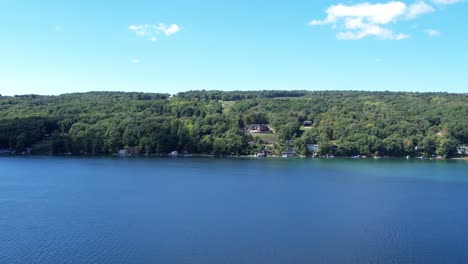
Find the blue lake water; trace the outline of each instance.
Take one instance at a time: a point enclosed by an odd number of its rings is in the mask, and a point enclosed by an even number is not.
[[[217,263],[425,263],[468,263],[468,162],[459,161],[353,160],[292,160],[139,158],[124,159],[112,158],[67,158],[35,157],[21,158],[1,157],[0,162],[0,263],[113,263]]]

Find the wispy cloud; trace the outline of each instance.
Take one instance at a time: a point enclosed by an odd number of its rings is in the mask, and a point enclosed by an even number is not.
[[[428,36],[433,37],[439,36],[441,33],[438,31],[434,29],[428,29],[424,31]]]
[[[161,35],[169,36],[175,34],[181,30],[180,26],[176,24],[167,25],[163,23],[159,23],[161,24],[153,25],[148,24],[142,25],[131,25],[127,28],[131,31],[134,32],[137,36],[144,37],[153,42],[155,42],[158,40],[157,36],[163,34]]]
[[[418,17],[420,15],[434,12],[435,10],[433,7],[424,2],[418,2],[409,6],[407,11],[406,18],[410,19],[414,19]]]
[[[139,64],[141,62],[140,59],[133,59],[131,60],[132,64]]]
[[[433,3],[443,5],[453,4],[462,2],[465,0],[432,0]]]
[[[182,29],[176,24],[169,25],[169,26],[164,24],[160,24],[154,28],[156,29],[156,30],[163,33],[167,36],[169,36],[178,32]]]
[[[403,40],[411,37],[409,34],[399,33],[393,31],[390,27],[400,21],[411,20],[415,19],[422,15],[435,12],[435,8],[423,1],[415,2],[411,4],[407,4],[399,1],[389,1],[391,2],[373,4],[368,2],[353,5],[339,4],[330,6],[326,11],[327,17],[322,20],[313,20],[309,22],[309,26],[330,25],[341,30],[335,36],[341,40],[357,40],[372,36],[382,39],[397,40]],[[460,0],[432,0],[440,2],[454,2]]]

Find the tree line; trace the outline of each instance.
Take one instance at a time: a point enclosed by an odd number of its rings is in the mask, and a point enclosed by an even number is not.
[[[389,156],[428,156],[435,155],[451,157],[456,155],[456,147],[468,143],[468,94],[335,91],[190,91],[175,95],[152,93],[98,92],[66,94],[58,96],[27,95],[10,97],[6,96],[0,97],[0,149],[23,150],[41,142],[48,142],[50,154],[71,153],[77,155],[94,155],[115,153],[120,149],[132,147],[140,153],[154,154],[174,151],[222,155],[245,155],[254,154],[266,148],[277,154],[289,148],[294,148],[299,155],[310,155],[307,144],[316,144],[320,146],[319,154],[330,154],[339,156],[364,155]],[[274,131],[273,139],[266,140],[262,135],[247,133],[244,128],[250,124],[268,124]],[[311,125],[306,128],[302,126],[304,121],[310,121]]]

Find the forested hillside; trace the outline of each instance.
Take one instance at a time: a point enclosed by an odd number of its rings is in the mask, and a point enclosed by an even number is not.
[[[190,91],[171,96],[167,94],[100,92],[54,96],[29,95],[10,97],[0,97],[0,148],[20,151],[44,141],[52,154],[72,153],[78,155],[112,154],[126,147],[136,149],[138,153],[168,153],[175,150],[182,152],[222,155],[241,155],[254,154],[266,148],[276,154],[293,147],[300,155],[309,155],[308,143],[320,145],[319,154],[396,156],[437,155],[448,157],[456,155],[456,147],[468,143],[468,94],[364,92],[263,91],[233,92],[211,91]],[[252,124],[268,124],[273,133],[267,135],[248,133],[244,128]],[[309,120],[307,127],[301,126]]]

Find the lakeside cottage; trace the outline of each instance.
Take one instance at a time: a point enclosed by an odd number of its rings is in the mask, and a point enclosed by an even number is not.
[[[270,127],[268,125],[264,124],[252,124],[248,126],[247,127],[246,129],[250,132],[257,133],[268,132],[270,131]]]
[[[303,124],[304,127],[311,127],[313,123],[311,122],[313,121],[304,121]]]
[[[125,147],[125,148],[118,151],[117,154],[119,156],[126,156],[139,155],[140,153],[140,148],[138,147]]]
[[[463,155],[468,155],[468,147],[466,146],[461,146],[457,148],[457,150],[458,154]]]
[[[308,144],[307,147],[309,151],[310,152],[315,153],[319,152],[319,145],[315,144]]]

